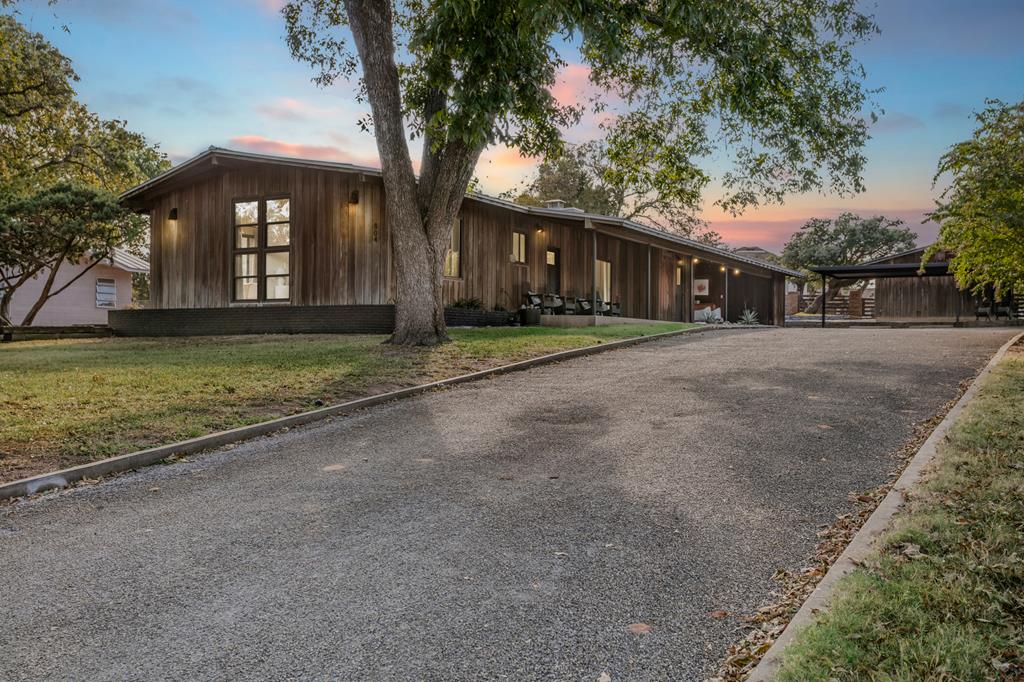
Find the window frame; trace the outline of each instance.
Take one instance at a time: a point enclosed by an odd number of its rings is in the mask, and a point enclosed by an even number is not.
[[[292,197],[288,194],[253,195],[233,198],[230,205],[231,275],[229,284],[231,304],[256,305],[264,303],[290,303],[292,296],[292,240],[294,220],[291,210]],[[238,247],[238,227],[251,227],[252,223],[236,223],[236,205],[252,202],[257,203],[256,245],[252,247]],[[267,254],[288,253],[288,271],[286,275],[268,275],[266,265]],[[288,221],[267,222],[267,202],[287,199],[289,210]],[[267,280],[271,277],[288,277],[288,298],[268,298]],[[268,246],[269,226],[286,223],[289,225],[287,245]],[[239,275],[237,271],[237,256],[253,255],[256,259],[255,275]],[[237,287],[239,280],[246,280],[256,278],[256,298],[237,298]]]
[[[528,236],[526,232],[522,230],[512,230],[512,261],[513,265],[524,266],[528,264],[529,256],[529,245]],[[522,259],[519,258],[520,255],[517,251],[517,240],[520,236],[522,240]]]
[[[107,277],[96,277],[94,282],[95,306],[98,309],[107,310],[116,309],[117,305],[117,284],[115,278]],[[113,290],[113,297],[110,302],[110,305],[101,305],[99,295],[100,282],[109,282]]]
[[[462,279],[464,270],[462,259],[464,235],[463,220],[460,216],[453,225],[449,239],[449,246],[445,253],[442,274],[445,279],[456,280]],[[452,261],[451,256],[454,253],[458,254],[454,260],[456,268],[454,273],[451,272],[450,265]],[[452,248],[455,241],[454,236],[458,229],[458,250]]]

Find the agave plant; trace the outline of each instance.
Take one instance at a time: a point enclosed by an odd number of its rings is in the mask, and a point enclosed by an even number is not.
[[[744,309],[739,319],[739,323],[743,325],[755,325],[759,324],[759,319],[756,311],[749,309]]]

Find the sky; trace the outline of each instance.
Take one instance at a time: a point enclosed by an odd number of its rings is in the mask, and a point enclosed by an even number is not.
[[[102,117],[126,120],[130,128],[146,135],[177,163],[211,146],[378,166],[374,139],[356,124],[369,108],[357,100],[349,82],[321,89],[311,83],[309,67],[291,59],[283,40],[282,0],[61,0],[52,7],[43,0],[23,0],[18,6],[21,21],[44,35],[71,59],[81,79],[76,88],[81,100]],[[706,195],[703,217],[733,246],[761,246],[777,252],[792,233],[811,217],[831,217],[845,211],[904,219],[918,234],[921,245],[934,239],[936,225],[920,223],[939,193],[931,185],[938,158],[950,145],[969,136],[975,125],[972,116],[991,97],[1015,102],[1024,99],[1024,0],[865,0],[862,9],[874,14],[882,32],[856,51],[868,72],[867,87],[884,89],[875,99],[885,113],[873,127],[866,152],[865,192],[850,198],[814,193],[787,197],[783,205],[766,206],[734,218],[716,209],[714,187]],[[497,194],[523,182],[536,167],[536,159],[523,158],[514,150],[498,147],[485,150],[477,171],[483,192]],[[573,101],[587,91],[587,69],[572,61],[563,71],[553,94],[562,101]],[[569,131],[569,139],[583,140],[587,131]]]

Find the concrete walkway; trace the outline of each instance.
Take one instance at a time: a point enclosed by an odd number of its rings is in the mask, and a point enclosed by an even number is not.
[[[815,544],[817,529],[848,507],[847,493],[876,486],[894,466],[888,455],[910,436],[913,423],[931,415],[1014,333],[1013,329],[773,330],[674,339],[563,363],[424,396],[200,457],[193,462],[149,469],[88,488],[0,509],[0,680],[89,679],[597,680],[605,671],[615,680],[699,680],[715,667],[740,620],[768,597],[776,568],[797,568]]]

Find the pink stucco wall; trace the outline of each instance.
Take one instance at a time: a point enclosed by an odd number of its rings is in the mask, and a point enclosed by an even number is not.
[[[33,320],[33,326],[58,326],[80,324],[106,324],[108,308],[96,308],[96,282],[97,278],[112,279],[116,282],[116,310],[131,306],[132,287],[131,274],[124,270],[106,265],[97,265],[92,268],[68,288],[48,301]],[[11,320],[19,325],[40,294],[48,272],[44,272],[18,289],[11,302]],[[85,266],[65,263],[59,270],[53,289],[58,289],[80,272]]]

